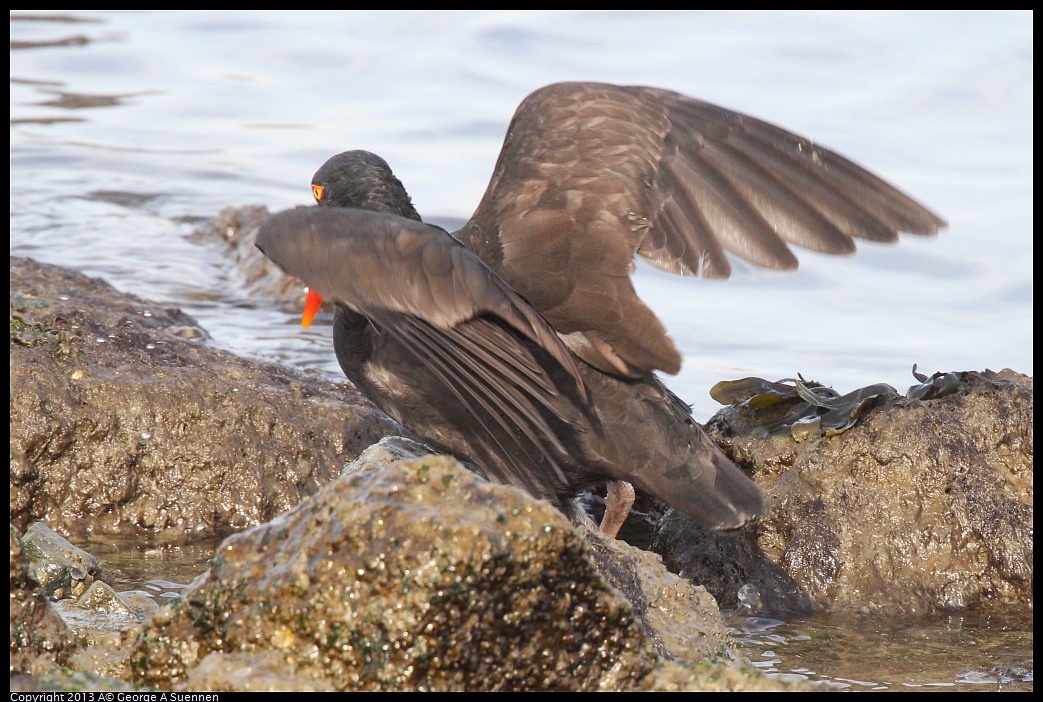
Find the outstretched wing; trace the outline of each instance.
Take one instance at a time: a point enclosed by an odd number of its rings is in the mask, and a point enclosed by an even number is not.
[[[489,186],[472,220],[457,235],[514,289],[532,303],[577,354],[603,371],[633,377],[658,369],[676,374],[681,359],[658,319],[637,297],[630,280],[635,253],[668,272],[725,279],[731,273],[725,251],[770,269],[793,269],[798,265],[789,244],[837,255],[855,251],[853,238],[896,242],[899,232],[934,235],[946,222],[912,199],[840,155],[766,122],[670,91],[592,83],[561,83],[539,89],[524,100],[513,118]]]

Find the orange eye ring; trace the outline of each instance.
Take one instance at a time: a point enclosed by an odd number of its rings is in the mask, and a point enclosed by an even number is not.
[[[312,193],[315,199],[318,203],[322,202],[324,191],[324,187],[320,185],[312,184]]]

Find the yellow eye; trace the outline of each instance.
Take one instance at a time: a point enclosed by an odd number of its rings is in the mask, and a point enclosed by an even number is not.
[[[324,187],[320,185],[312,184],[312,192],[315,199],[319,203],[323,202],[322,201],[324,191]]]

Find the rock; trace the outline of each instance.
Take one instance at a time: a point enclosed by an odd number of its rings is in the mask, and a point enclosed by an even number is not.
[[[27,562],[30,575],[38,584],[44,595],[53,600],[81,596],[101,574],[101,565],[97,558],[73,545],[41,522],[35,522],[26,531],[22,539],[23,556]]]
[[[121,632],[141,622],[159,608],[153,600],[151,607],[133,607],[108,585],[98,580],[77,600],[65,600],[55,604],[57,610],[64,620],[81,640],[88,643],[93,643],[101,637],[110,632]]]
[[[627,603],[608,589],[590,561],[588,548],[558,511],[516,489],[483,482],[451,458],[427,457],[362,472],[334,483],[279,519],[229,538],[220,548],[210,573],[185,591],[183,603],[165,620],[155,616],[136,648],[150,665],[136,666],[141,684],[171,686],[186,679],[187,671],[212,652],[281,652],[286,663],[341,690],[579,689],[618,688],[647,674],[655,660]]]
[[[324,679],[304,671],[297,671],[287,665],[286,656],[277,651],[237,653],[211,652],[196,666],[188,671],[188,690],[252,692],[331,692],[335,689]]]
[[[665,572],[654,555],[637,553],[629,566],[643,583],[643,608],[660,618],[642,619],[616,589],[607,584],[593,561],[590,542],[556,509],[518,489],[484,481],[451,458],[428,457],[369,466],[330,485],[282,517],[227,539],[215,556],[213,568],[185,591],[183,600],[158,612],[134,642],[130,667],[138,684],[169,688],[189,685],[194,689],[226,660],[231,669],[282,670],[274,685],[295,689],[380,690],[555,690],[698,689],[722,680],[766,682],[754,673],[727,675],[719,661],[735,661],[715,606],[708,594]],[[713,664],[695,668],[678,666],[662,679],[646,680],[663,665],[663,656]],[[244,689],[219,676],[206,689]],[[683,632],[683,626],[700,608],[703,621]],[[672,630],[661,623],[674,618]]]
[[[382,436],[402,431],[348,384],[323,381],[319,376],[241,358],[203,343],[205,333],[186,315],[118,292],[108,284],[59,267],[11,257],[11,519],[21,530],[37,519],[66,534],[154,532],[168,543],[229,532],[268,521],[336,477],[342,464]]]
[[[12,675],[10,679],[11,693],[28,693],[32,692],[53,693],[57,691],[69,692],[78,691],[93,693],[110,692],[130,692],[139,691],[136,687],[124,682],[96,674],[73,671],[64,669],[53,671],[39,676],[17,675]]]
[[[802,610],[919,614],[1013,604],[1032,611],[1033,511],[1032,507],[1033,403],[1032,379],[1010,371],[961,372],[957,390],[931,401],[893,398],[877,406],[843,434],[797,441],[786,431],[763,437],[763,420],[741,406],[721,411],[706,428],[740,465],[756,467],[755,479],[772,500],[772,510],[753,539],[740,533],[711,535],[682,524],[666,527],[656,543],[669,567],[703,582],[724,606],[734,606],[736,589],[744,583],[756,585],[769,611]]]
[[[425,445],[408,437],[398,436],[389,436],[368,447],[353,461],[343,467],[342,475],[351,475],[382,466],[390,465],[405,460],[431,455],[435,452]]]
[[[736,663],[740,661],[733,642],[724,626],[717,603],[706,589],[668,571],[659,555],[636,548],[623,541],[607,538],[592,524],[582,534],[591,543],[593,560],[601,574],[630,603],[649,643],[662,659],[692,662]]]
[[[48,599],[32,576],[25,557],[21,536],[12,524],[10,534],[10,667],[12,676],[17,673],[39,675],[54,671],[66,662],[76,643],[71,632],[51,606]]]

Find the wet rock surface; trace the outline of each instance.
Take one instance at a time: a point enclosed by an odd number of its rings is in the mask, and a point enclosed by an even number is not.
[[[52,671],[65,663],[76,644],[72,634],[53,608],[49,607],[47,598],[32,575],[29,560],[25,555],[21,534],[11,525],[10,535],[10,674],[28,674],[41,675]]]
[[[334,383],[291,369],[241,358],[204,343],[205,333],[184,314],[120,293],[104,282],[62,268],[11,257],[11,522],[23,529],[37,519],[66,534],[147,532],[160,533],[169,541],[192,539],[194,535],[227,533],[270,520],[337,476],[342,463],[385,434],[402,431],[346,383]]]
[[[108,632],[121,632],[145,620],[160,607],[155,600],[142,594],[132,592],[118,593],[105,582],[97,581],[80,598],[62,600],[53,603],[62,618],[79,639],[89,644],[95,643],[106,636]]]
[[[960,372],[959,386],[938,399],[920,400],[896,397],[880,403],[843,434],[797,441],[785,428],[766,436],[762,428],[790,410],[784,402],[763,413],[736,406],[721,411],[706,428],[738,464],[756,467],[755,480],[772,499],[772,511],[757,532],[756,543],[740,534],[705,534],[681,524],[663,525],[656,544],[670,568],[702,582],[726,606],[733,606],[735,589],[745,582],[757,586],[767,609],[915,614],[1009,605],[1032,609],[1033,506],[1033,380],[1016,372]]]
[[[735,661],[734,646],[721,620],[717,603],[702,586],[696,586],[666,570],[659,555],[632,546],[625,541],[606,538],[591,520],[572,525],[589,545],[591,557],[603,579],[621,593],[631,605],[648,641],[658,655],[666,659]],[[390,466],[400,461],[428,458],[431,449],[420,443],[406,437],[387,437],[364,451],[352,464],[345,466],[344,474],[349,475]]]
[[[278,684],[293,689],[386,690],[574,690],[783,688],[778,682],[738,669],[713,599],[700,589],[665,572],[653,554],[636,555],[627,567],[641,573],[633,579],[623,577],[659,619],[641,616],[599,572],[590,542],[557,510],[517,489],[485,482],[451,458],[427,456],[390,464],[371,464],[327,487],[282,517],[227,539],[215,557],[213,567],[184,593],[182,601],[157,613],[129,645],[134,682],[165,688],[185,685],[194,689],[221,667],[282,671]]]
[[[97,558],[85,551],[76,547],[41,522],[35,522],[26,531],[22,539],[22,549],[32,579],[38,583],[44,596],[52,600],[77,597],[85,593],[102,571]]]
[[[80,644],[64,661],[67,668],[93,676],[80,681],[92,689],[115,686],[97,675],[163,689],[209,690],[528,689],[785,689],[782,684],[740,666],[714,601],[704,590],[666,572],[657,556],[578,531],[560,512],[516,489],[485,482],[451,458],[428,456],[399,462],[357,461],[354,470],[279,518],[227,539],[214,557],[212,568],[182,593],[180,600],[153,613],[141,627],[127,621],[122,638],[104,637],[104,628],[130,613],[118,595],[97,581],[79,603],[61,608]],[[608,551],[623,576],[602,577],[596,550]],[[82,624],[69,616],[72,609],[93,611]],[[610,582],[628,587],[626,599]],[[76,688],[75,676],[61,683]]]
[[[156,616],[138,643],[140,655],[148,658],[139,682],[161,686],[182,681],[185,671],[211,652],[279,651],[294,667],[330,682],[335,689],[615,689],[637,680],[650,670],[654,661],[629,606],[606,586],[589,559],[587,546],[558,511],[516,490],[480,481],[452,459],[427,457],[356,474],[333,484],[283,517],[225,540],[209,574],[184,593],[184,603],[165,620]]]

